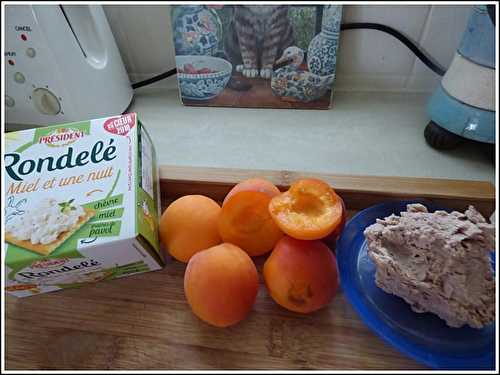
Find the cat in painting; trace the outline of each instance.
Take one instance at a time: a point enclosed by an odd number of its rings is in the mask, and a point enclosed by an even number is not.
[[[294,45],[295,41],[293,28],[288,15],[288,5],[233,5],[231,10],[232,14],[228,29],[225,33],[224,45],[226,53],[236,70],[249,79],[258,77],[266,79],[271,79],[273,65],[287,47]]]

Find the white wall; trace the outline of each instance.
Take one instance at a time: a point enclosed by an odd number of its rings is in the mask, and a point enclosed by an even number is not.
[[[390,35],[374,30],[349,30],[342,32],[337,72],[336,90],[385,91],[432,91],[439,81],[439,77],[422,64],[404,45]],[[471,6],[467,5],[345,5],[343,11],[343,22],[374,22],[388,25],[400,31],[417,43],[442,66],[448,67],[466,25]],[[169,5],[103,5],[132,82],[138,81],[163,72],[175,66],[170,19]]]

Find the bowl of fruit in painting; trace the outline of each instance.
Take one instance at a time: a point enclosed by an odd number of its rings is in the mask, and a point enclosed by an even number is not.
[[[176,57],[177,75],[182,98],[184,99],[202,101],[214,98],[220,94],[226,86],[231,76],[232,70],[232,64],[228,61],[222,58],[207,56],[182,55]]]

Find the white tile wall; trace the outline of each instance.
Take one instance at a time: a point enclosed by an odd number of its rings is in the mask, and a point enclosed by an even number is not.
[[[132,82],[153,76],[175,67],[174,50],[171,30],[170,15],[170,6],[166,5],[103,5],[104,9],[122,56],[126,68],[129,73]]]
[[[469,15],[471,10],[471,6],[443,6],[432,6],[431,8],[419,43],[434,60],[446,68],[450,64],[456,49],[460,42],[462,34],[465,29]],[[425,91],[430,88],[434,88],[439,80],[436,75],[416,58],[414,64],[405,86],[410,90],[415,91]]]
[[[441,79],[426,67],[402,44],[390,35],[374,30],[348,30],[341,33],[336,85],[336,90],[377,91],[412,91],[431,92]],[[471,5],[344,5],[343,22],[373,22],[386,24],[400,31],[417,43],[442,66],[448,67],[466,25]],[[148,78],[174,67],[174,55],[170,19],[170,7],[166,5],[103,5],[132,82]]]

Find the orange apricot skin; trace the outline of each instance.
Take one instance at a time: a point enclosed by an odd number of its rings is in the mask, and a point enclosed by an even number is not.
[[[283,233],[275,223],[270,215],[268,208],[271,197],[265,193],[254,191],[240,191],[231,196],[222,207],[218,222],[219,233],[223,241],[235,244],[244,250],[251,256],[260,256],[272,250],[277,241],[283,237]]]
[[[227,243],[221,244],[197,253],[190,260],[185,271],[184,282],[184,289],[187,300],[194,314],[207,323],[217,327],[226,327],[236,324],[245,318],[250,311],[255,301],[259,286],[258,275],[255,265],[246,252],[234,245]]]
[[[221,243],[222,241],[219,234],[217,224],[221,208],[217,202],[205,196],[199,195],[186,195],[172,202],[163,213],[160,219],[159,228],[160,240],[162,244],[174,258],[182,262],[187,263],[192,256],[197,252]]]
[[[336,242],[340,236],[345,226],[347,218],[347,213],[344,201],[340,197],[341,201],[343,210],[342,215],[342,219],[340,223],[335,229],[334,231],[324,238],[322,239],[325,244],[332,249],[335,249],[336,243]]]
[[[289,190],[279,195],[272,198],[269,207],[269,211],[273,219],[282,231],[291,237],[302,240],[312,240],[323,239],[335,231],[337,227],[341,224],[343,208],[340,196],[325,182],[318,179],[311,178],[298,180],[291,185]],[[328,213],[322,217],[319,224],[315,213],[307,213],[308,202],[301,204],[300,197],[304,195],[304,191],[316,196]],[[299,223],[295,222],[292,217],[293,212],[301,214],[301,218]]]
[[[280,191],[274,184],[267,180],[262,178],[253,178],[242,181],[233,187],[226,196],[223,202],[222,206],[235,194],[241,191],[257,191],[262,192],[270,196],[271,198],[275,196],[280,194]]]
[[[278,243],[264,264],[263,273],[265,284],[272,298],[281,306],[292,311],[305,314],[321,309],[331,302],[338,289],[338,277],[337,266],[335,257],[328,247],[321,241],[304,241],[285,236]]]

